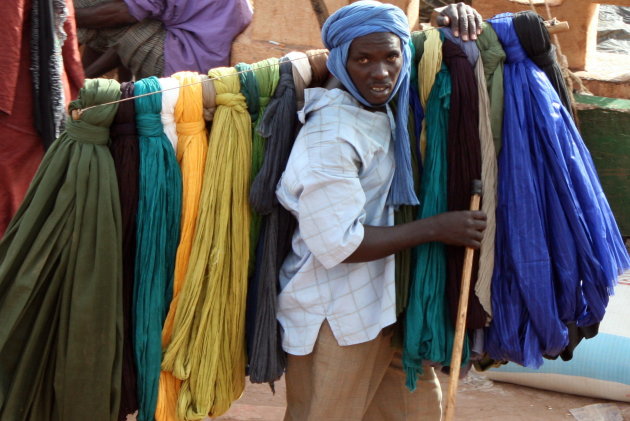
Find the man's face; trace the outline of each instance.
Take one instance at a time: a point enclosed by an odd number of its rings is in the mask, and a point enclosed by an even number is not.
[[[400,38],[393,33],[373,33],[353,39],[349,49],[346,67],[348,73],[359,92],[371,105],[382,105],[386,103],[393,90],[400,73],[403,62]]]

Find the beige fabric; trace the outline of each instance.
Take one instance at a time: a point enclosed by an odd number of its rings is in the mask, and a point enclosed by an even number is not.
[[[350,346],[338,346],[328,323],[324,322],[319,333],[317,341],[312,353],[305,356],[289,355],[286,376],[288,408],[284,420],[289,421],[439,421],[441,417],[441,389],[434,371],[431,367],[425,367],[424,375],[420,378],[415,392],[409,392],[405,386],[405,380],[400,353],[391,346],[391,330],[387,328],[372,341]]]
[[[216,92],[214,87],[214,83],[211,81],[207,75],[200,75],[200,79],[202,82],[202,88],[203,108],[204,120],[208,122],[212,121],[214,114],[216,110]]]
[[[293,51],[284,56],[291,60],[293,76],[296,94],[297,104],[297,109],[299,110],[303,108],[304,104],[304,90],[310,85],[313,76],[311,66],[305,53]]]
[[[484,310],[489,316],[489,322],[492,315],[491,292],[491,281],[494,265],[494,258],[496,223],[497,187],[497,162],[490,117],[490,102],[487,90],[483,64],[482,60],[478,60],[475,67],[475,73],[479,95],[479,124],[481,148],[483,196],[481,210],[487,215],[487,222],[480,248],[480,252],[478,276],[475,288],[475,292]]]
[[[424,52],[418,64],[419,86],[420,97],[421,105],[425,111],[426,107],[437,73],[440,71],[442,63],[442,43],[438,30],[429,30],[425,32],[426,34],[426,39],[424,43]],[[421,156],[423,160],[426,155],[427,132],[426,123],[426,119],[423,119],[422,123],[420,144],[421,152]]]

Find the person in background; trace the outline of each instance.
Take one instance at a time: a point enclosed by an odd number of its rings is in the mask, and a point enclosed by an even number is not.
[[[230,50],[233,39],[246,28],[252,18],[253,11],[248,0],[74,0],[81,44],[86,45],[83,60],[87,77],[97,77],[122,65],[137,78],[170,75],[180,71],[194,71],[205,73],[212,68],[229,65]]]
[[[478,248],[486,225],[485,213],[478,211],[447,212],[401,225],[394,225],[394,204],[414,202],[415,197],[393,194],[394,189],[413,183],[408,176],[396,184],[396,172],[404,167],[404,153],[409,153],[409,146],[404,144],[404,132],[394,128],[406,123],[407,115],[397,109],[395,122],[389,103],[394,97],[405,98],[409,74],[409,24],[403,11],[396,6],[365,0],[341,8],[329,17],[322,28],[322,38],[329,51],[328,68],[339,83],[338,87],[306,89],[304,107],[298,115],[303,123],[276,191],[278,201],[299,221],[292,242],[292,250],[284,261],[280,274],[277,318],[282,328],[282,347],[288,354],[286,377],[287,399],[286,421],[437,421],[441,419],[441,389],[433,368],[426,366],[415,393],[407,391],[400,353],[391,344],[396,318],[394,253],[427,242],[434,242]],[[463,37],[475,39],[482,19],[468,5],[450,5],[440,12],[442,23],[451,25]],[[389,196],[399,198],[400,203],[389,202]]]
[[[20,204],[47,148],[52,143],[63,127],[66,106],[76,95],[83,84],[84,76],[76,36],[73,5],[71,0],[15,0],[0,2],[0,15],[4,19],[0,29],[3,51],[0,57],[0,159],[0,239]],[[32,21],[38,21],[38,30],[34,29]],[[53,11],[48,15],[44,10]]]

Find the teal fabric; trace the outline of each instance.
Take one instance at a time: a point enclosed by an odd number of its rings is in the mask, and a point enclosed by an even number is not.
[[[108,132],[118,106],[113,104],[84,111],[78,121],[68,118],[65,130],[47,151],[23,201],[0,243],[0,420],[5,421],[113,421],[117,419],[120,396],[122,353],[122,242],[119,194],[114,164],[108,146]],[[70,108],[77,109],[119,100],[121,86],[114,80],[88,79]]]
[[[175,257],[178,244],[181,213],[182,187],[181,174],[172,145],[164,133],[160,115],[163,96],[159,93],[135,99],[137,129],[139,137],[140,158],[136,261],[134,292],[134,352],[137,369],[139,414],[138,421],[153,421],[157,399],[162,352],[161,343],[161,331],[172,297]],[[160,84],[155,76],[135,82],[135,96],[160,90]]]
[[[411,287],[408,304],[404,320],[403,365],[407,378],[407,386],[411,391],[415,390],[418,375],[422,373],[423,362],[434,362],[446,366],[450,365],[454,333],[454,328],[449,316],[445,290],[447,273],[445,247],[442,243],[434,242],[420,245],[415,250],[416,259],[413,263]],[[426,113],[427,127],[427,144],[425,164],[421,185],[419,218],[425,218],[447,211],[447,164],[446,157],[448,122],[450,105],[451,81],[448,69],[443,63],[429,97]],[[468,361],[468,347],[465,343],[462,361]]]

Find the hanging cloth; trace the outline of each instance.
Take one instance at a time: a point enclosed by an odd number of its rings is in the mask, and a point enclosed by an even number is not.
[[[32,0],[31,12],[31,67],[33,96],[34,100],[33,121],[46,149],[50,147],[51,143],[59,136],[64,127],[66,102],[64,92],[63,76],[64,70],[63,65],[62,48],[67,36],[64,30],[64,26],[67,16],[66,0]]]
[[[297,107],[298,110],[302,109],[304,105],[304,90],[308,88],[313,78],[313,73],[306,54],[302,52],[291,51],[285,57],[291,61],[294,84],[295,88]]]
[[[136,383],[136,370],[133,351],[133,339],[132,318],[136,244],[136,216],[138,204],[139,149],[135,118],[135,107],[133,99],[120,103],[113,123],[111,127],[111,140],[110,149],[116,170],[120,195],[120,203],[122,218],[122,270],[123,324],[124,328],[123,337],[123,352],[121,401],[118,421],[125,421],[128,414],[132,414],[138,409]],[[121,86],[121,99],[129,98],[134,96],[134,82],[123,82]]]
[[[164,354],[162,368],[182,380],[177,406],[177,415],[180,419],[196,420],[209,416],[221,416],[243,392],[245,372],[245,307],[249,250],[249,235],[250,213],[247,201],[249,186],[251,159],[251,120],[246,107],[245,97],[240,93],[239,79],[234,68],[218,68],[210,71],[208,76],[219,78],[214,80],[217,108],[215,112],[206,162],[198,222],[189,261],[189,265],[177,308],[171,341]]]
[[[286,365],[286,357],[281,345],[279,326],[276,317],[279,274],[282,263],[291,249],[291,240],[295,226],[295,218],[278,203],[275,192],[279,179],[285,168],[296,136],[297,114],[297,102],[291,62],[283,58],[280,65],[280,79],[274,95],[262,117],[259,127],[260,135],[268,139],[264,160],[261,168],[252,185],[249,198],[252,208],[264,218],[263,227],[263,235],[259,244],[259,259],[254,276],[256,289],[250,288],[248,300],[249,305],[253,300],[254,317],[253,321],[247,320],[252,326],[247,328],[253,332],[250,349],[249,370],[250,380],[254,383],[272,382],[280,378]]]
[[[162,346],[165,350],[171,339],[176,310],[188,266],[196,226],[203,179],[203,173],[208,147],[208,140],[203,113],[202,85],[200,75],[192,72],[179,72],[172,76],[175,81],[182,86],[179,90],[179,98],[174,109],[174,115],[178,137],[177,152],[177,159],[181,167],[183,192],[181,226],[181,237],[177,251],[173,287],[173,298],[170,304],[169,311],[162,330]],[[181,382],[169,372],[163,370],[160,374],[158,398],[155,417],[157,421],[178,421],[176,415],[176,404]]]
[[[447,168],[447,202],[449,211],[468,210],[470,202],[472,180],[481,179],[481,149],[479,135],[479,98],[473,69],[471,65],[472,57],[466,55],[460,46],[446,38],[443,43],[443,59],[449,69],[452,81],[451,104],[448,127]],[[451,313],[451,320],[456,320],[465,251],[465,247],[446,246],[447,260],[448,285],[446,290]],[[469,329],[483,328],[487,320],[487,315],[482,308],[476,295],[472,292],[469,297],[466,325]],[[476,284],[479,260],[478,252],[473,259],[473,265],[470,288],[474,290]],[[473,41],[465,42],[468,51],[476,46]],[[446,30],[445,37],[451,37],[450,30]]]
[[[175,151],[177,151],[178,135],[176,127],[176,123],[174,115],[180,92],[180,81],[173,77],[168,77],[166,78],[160,78],[159,81],[162,92],[162,105],[160,114],[164,132],[171,143]]]
[[[138,400],[139,406],[138,421],[153,421],[157,398],[162,350],[161,343],[161,331],[172,296],[174,264],[180,229],[182,187],[181,174],[172,145],[164,133],[160,115],[162,100],[159,81],[155,76],[135,82],[135,96],[152,93],[152,95],[135,98],[136,118],[140,149],[139,198],[137,218],[137,234],[136,267],[134,289],[134,349],[138,378]]]
[[[50,420],[53,413],[65,421],[85,420],[86,414],[95,421],[115,421],[119,412],[122,356],[122,243],[120,205],[114,165],[108,148],[109,128],[116,113],[117,103],[84,111],[80,120],[67,119],[66,129],[48,150],[18,211],[12,220],[0,244],[0,380],[0,419],[7,421]],[[77,99],[70,104],[70,110],[118,100],[121,86],[115,80],[87,80]]]
[[[479,101],[479,133],[481,152],[481,178],[483,189],[483,198],[481,204],[481,210],[486,214],[486,226],[479,251],[479,269],[474,290],[481,306],[490,319],[492,315],[491,298],[491,282],[494,263],[496,226],[497,184],[497,161],[490,116],[490,103],[482,60],[477,60],[474,71],[478,89]]]
[[[449,316],[445,292],[447,277],[445,247],[442,242],[430,242],[415,247],[415,259],[412,266],[412,278],[408,304],[404,318],[404,332],[403,365],[406,375],[406,385],[411,390],[415,390],[417,378],[422,371],[423,364],[428,361],[447,366],[450,362],[454,332],[453,324]],[[442,64],[429,97],[426,116],[427,144],[425,163],[425,171],[422,181],[420,199],[421,203],[418,218],[425,218],[447,211],[447,138],[451,96],[451,77],[445,64]],[[465,343],[462,361],[468,361],[468,345]]]
[[[514,22],[513,24],[521,45],[531,60],[546,74],[564,106],[573,118],[573,113],[571,95],[567,87],[560,67],[557,61],[556,54],[556,46],[551,43],[550,35],[544,23],[544,19],[532,11],[527,10],[514,15]]]
[[[426,39],[424,43],[423,53],[419,61],[418,72],[420,78],[419,83],[419,93],[422,109],[426,110],[428,100],[437,74],[441,70],[442,56],[442,42],[443,36],[440,30],[426,30]],[[427,136],[426,131],[426,120],[422,125],[420,144],[420,153],[423,158],[425,156]]]
[[[498,155],[501,149],[502,122],[503,120],[503,64],[505,60],[505,54],[493,28],[488,23],[484,22],[482,33],[478,35],[476,42],[478,47],[483,64],[490,104],[490,113],[492,133],[496,154]]]
[[[490,21],[506,51],[504,125],[499,171],[497,246],[501,253],[495,264],[492,287],[493,322],[487,331],[486,342],[488,352],[492,358],[510,360],[526,366],[537,367],[542,365],[542,355],[558,356],[568,344],[567,323],[575,323],[579,326],[592,326],[601,320],[617,276],[630,265],[630,260],[601,187],[591,158],[569,114],[562,104],[547,77],[526,55],[520,44],[514,28],[511,14],[502,14]]]

